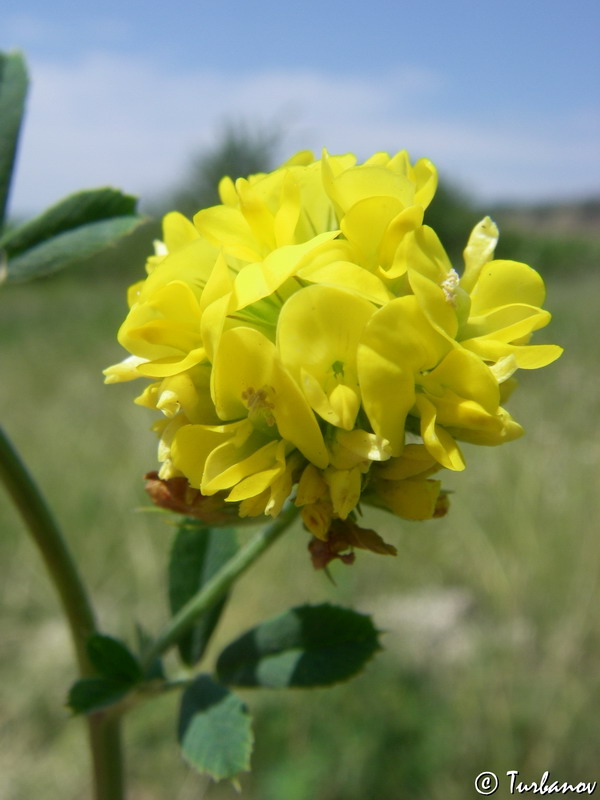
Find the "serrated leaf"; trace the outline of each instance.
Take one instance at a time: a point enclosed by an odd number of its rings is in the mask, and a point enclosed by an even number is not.
[[[86,640],[86,649],[91,663],[102,677],[127,685],[133,685],[142,679],[143,673],[139,662],[124,643],[110,636],[101,634],[93,634]]]
[[[238,547],[235,532],[231,529],[209,529],[194,520],[185,519],[179,528],[173,543],[169,566],[169,601],[172,614],[176,614],[236,552]],[[183,636],[178,643],[179,651],[183,662],[192,666],[201,659],[222,612],[228,597],[224,597],[209,609],[196,625]]]
[[[96,189],[84,190],[67,196],[37,216],[20,226],[11,230],[0,239],[0,247],[5,249],[9,257],[15,257],[21,253],[67,231],[72,231],[85,225],[125,216],[134,216],[136,209],[136,198],[111,187],[104,187]]]
[[[243,702],[226,688],[216,683],[208,675],[201,675],[183,692],[178,729],[178,737],[184,759],[199,772],[207,774],[215,780],[233,779],[241,772],[249,770],[253,741],[250,716]]]
[[[0,53],[0,230],[5,218],[8,197],[11,183],[28,86],[28,78],[24,59],[21,53]]]
[[[358,672],[380,647],[377,632],[370,617],[352,610],[326,604],[315,606],[303,606],[292,609],[253,628],[225,648],[218,658],[216,667],[218,679],[228,685],[275,688],[294,687],[304,688],[330,685],[348,679]]]
[[[6,281],[12,283],[17,283],[48,275],[85,261],[92,256],[101,252],[121,238],[130,233],[144,221],[141,216],[123,216],[97,222],[93,222],[55,236],[7,260]]]
[[[87,713],[104,708],[117,702],[123,698],[131,688],[129,684],[124,684],[119,681],[101,678],[88,678],[77,681],[70,689],[67,701],[67,705],[76,713]]]

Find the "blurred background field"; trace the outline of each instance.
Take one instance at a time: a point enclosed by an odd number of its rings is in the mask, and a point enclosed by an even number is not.
[[[598,536],[600,468],[598,338],[599,272],[598,201],[561,208],[498,208],[495,215],[502,227],[500,255],[528,260],[545,275],[553,323],[536,341],[554,341],[566,347],[561,361],[538,373],[525,374],[508,408],[526,429],[526,437],[497,450],[466,446],[467,471],[444,476],[444,484],[454,492],[449,516],[429,523],[407,523],[383,514],[369,514],[368,522],[399,548],[396,560],[360,552],[353,567],[333,564],[334,585],[312,568],[306,551],[307,536],[299,527],[288,533],[238,585],[216,636],[220,644],[253,624],[294,604],[331,599],[373,614],[387,646],[358,679],[329,691],[245,693],[257,721],[254,772],[242,780],[243,796],[253,800],[356,800],[367,796],[385,800],[461,800],[474,795],[473,780],[482,770],[519,770],[523,779],[538,780],[546,769],[562,781],[597,780],[600,733],[600,541]],[[131,404],[138,385],[103,386],[101,370],[122,357],[114,335],[125,314],[125,288],[138,278],[155,229],[150,225],[129,242],[85,267],[30,284],[4,288],[0,294],[1,415],[3,423],[54,507],[87,578],[105,630],[132,642],[135,620],[156,631],[167,615],[165,570],[173,529],[166,517],[149,512],[141,475],[155,466],[155,440],[148,430],[153,415]],[[75,672],[70,647],[56,601],[39,558],[3,494],[0,506],[2,583],[0,800],[82,800],[88,796],[88,770],[83,727],[62,706]],[[135,711],[125,723],[132,800],[225,800],[238,796],[230,786],[209,786],[181,764],[174,741],[176,697],[168,697]],[[455,256],[480,213],[467,199],[445,189],[428,217]]]

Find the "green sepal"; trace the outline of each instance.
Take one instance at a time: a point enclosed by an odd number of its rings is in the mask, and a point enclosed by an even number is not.
[[[294,608],[251,629],[225,648],[218,658],[216,667],[217,677],[224,684],[245,687],[283,688],[288,687],[305,688],[330,685],[349,679],[362,669],[368,660],[381,648],[378,639],[378,633],[370,617],[352,610],[327,604],[313,606],[308,605]]]
[[[28,87],[28,77],[25,62],[22,54],[15,52],[9,53],[0,53],[0,232],[4,222],[17,150],[19,135],[23,117]]]
[[[235,530],[224,528],[211,529],[206,527],[199,521],[187,518],[182,521],[172,545],[169,567],[169,599],[171,612],[174,616],[210,579],[235,553],[238,548]],[[179,653],[184,663],[192,667],[200,660],[205,651],[227,601],[227,595],[214,604],[194,626],[182,636],[178,643]]]
[[[250,760],[253,744],[253,736],[249,712],[241,699],[207,675],[200,675],[183,691],[178,728],[178,737],[183,757],[192,767],[216,780],[228,779],[233,780],[241,773],[250,769]]]

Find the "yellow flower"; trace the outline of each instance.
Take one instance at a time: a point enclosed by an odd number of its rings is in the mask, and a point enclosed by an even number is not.
[[[147,277],[129,289],[129,312],[117,338],[130,355],[104,372],[109,383],[145,377],[153,380],[135,401],[163,414],[156,426],[161,464],[152,497],[171,508],[217,509],[228,503],[240,517],[278,514],[290,494],[301,509],[303,522],[319,543],[310,550],[318,567],[356,547],[383,553],[395,552],[373,532],[355,525],[359,504],[378,506],[406,519],[419,520],[444,515],[448,504],[439,480],[430,477],[440,469],[463,470],[466,464],[458,442],[495,445],[515,439],[523,431],[502,406],[514,384],[515,369],[543,367],[561,354],[555,345],[529,345],[532,333],[548,323],[542,278],[526,264],[492,258],[499,231],[488,217],[475,227],[464,251],[465,267],[460,278],[434,231],[422,222],[437,185],[436,169],[425,158],[412,165],[405,151],[392,156],[379,152],[360,165],[354,156],[300,153],[273,172],[220,183],[221,204],[199,211],[191,222],[174,211],[163,219],[164,238],[147,262]],[[205,505],[204,497],[215,497],[216,506]]]

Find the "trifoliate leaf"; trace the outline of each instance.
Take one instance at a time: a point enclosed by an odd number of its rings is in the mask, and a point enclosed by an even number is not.
[[[316,606],[305,606],[294,608],[275,618],[266,621],[247,632],[224,649],[217,660],[217,677],[225,684],[249,687],[255,686],[272,688],[325,686],[348,679],[358,672],[380,647],[377,632],[370,617],[344,608],[325,604]]]
[[[253,739],[250,716],[243,702],[226,688],[216,683],[208,675],[200,675],[183,693],[178,730],[178,735],[184,759],[199,772],[209,774],[214,780],[233,779],[241,772],[249,770]]]
[[[126,215],[89,223],[61,233],[44,240],[38,244],[20,252],[14,257],[10,256],[10,239],[5,250],[8,255],[6,274],[7,282],[17,283],[45,276],[74,265],[83,262],[114,244],[122,237],[130,233],[143,222],[142,216]]]
[[[134,216],[136,212],[136,198],[111,187],[79,191],[62,199],[37,216],[16,228],[12,229],[1,238],[0,243],[10,257],[15,257],[21,253],[67,231],[72,231],[85,225],[125,216]]]

